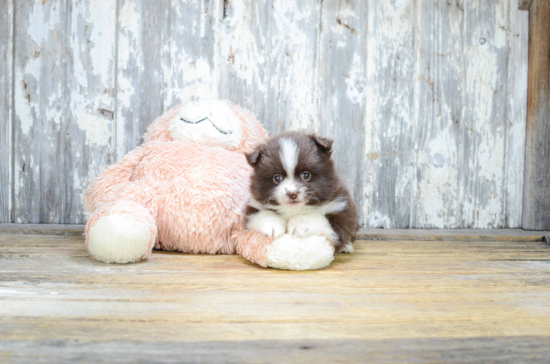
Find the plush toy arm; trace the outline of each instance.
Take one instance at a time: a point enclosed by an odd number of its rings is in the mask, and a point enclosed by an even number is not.
[[[267,249],[271,246],[273,239],[259,232],[244,230],[237,230],[232,233],[232,239],[236,247],[237,253],[246,259],[263,267],[268,267],[267,260]]]
[[[334,258],[334,249],[331,243],[323,236],[312,236],[305,238],[301,238],[295,237],[290,234],[285,234],[279,237],[274,240],[258,232],[245,230],[233,232],[232,237],[236,246],[237,252],[246,259],[263,267],[269,267],[288,270],[312,270],[324,268],[330,264]]]
[[[84,203],[86,211],[91,212],[95,210],[98,206],[108,202],[114,201],[121,190],[121,186],[129,182],[134,171],[145,155],[145,147],[139,147],[133,151],[129,152],[124,158],[115,164],[110,166],[91,183],[87,189],[84,199]]]

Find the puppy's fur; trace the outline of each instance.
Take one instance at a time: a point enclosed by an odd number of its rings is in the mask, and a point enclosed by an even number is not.
[[[332,140],[313,135],[308,135],[298,132],[288,132],[272,138],[265,144],[257,147],[254,151],[247,155],[247,160],[254,170],[251,182],[251,198],[247,211],[247,229],[259,231],[271,237],[277,237],[287,232],[300,237],[315,235],[323,235],[333,244],[336,252],[352,252],[358,224],[357,208],[348,191],[337,174],[331,157],[332,149]]]

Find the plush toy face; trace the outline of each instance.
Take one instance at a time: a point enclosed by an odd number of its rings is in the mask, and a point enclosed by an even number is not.
[[[199,143],[211,146],[219,146],[227,148],[237,148],[242,141],[243,131],[243,123],[240,119],[224,100],[204,100],[187,103],[181,107],[175,117],[170,120],[168,125],[168,129],[173,140],[178,140]]]

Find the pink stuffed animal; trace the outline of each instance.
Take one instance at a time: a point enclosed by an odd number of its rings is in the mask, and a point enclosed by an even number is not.
[[[238,254],[260,266],[297,270],[317,269],[330,265],[334,252],[330,243],[322,235],[303,239],[286,234],[274,240],[259,233],[244,230],[244,213],[249,197],[249,182],[251,171],[244,154],[267,138],[267,132],[251,113],[224,100],[206,100],[186,103],[168,111],[149,126],[142,145],[111,166],[92,182],[86,193],[85,204],[90,215],[85,232],[88,251],[97,260],[108,263],[130,263],[149,257],[153,248],[187,253]]]

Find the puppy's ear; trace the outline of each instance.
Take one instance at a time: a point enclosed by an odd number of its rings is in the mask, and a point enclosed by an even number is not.
[[[256,146],[254,150],[250,153],[246,153],[246,158],[249,164],[253,167],[259,162],[262,153],[265,146],[265,144],[261,144],[263,145]]]
[[[333,152],[332,151],[333,140],[328,138],[322,137],[312,134],[308,136],[311,138],[322,153],[329,155]]]

